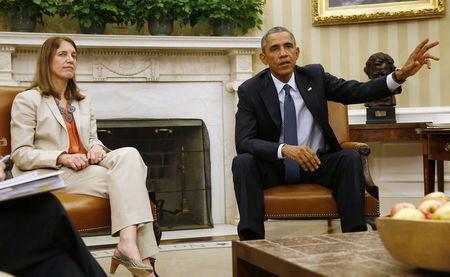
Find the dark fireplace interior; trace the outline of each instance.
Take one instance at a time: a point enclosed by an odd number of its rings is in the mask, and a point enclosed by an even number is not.
[[[211,189],[209,136],[205,124],[199,119],[115,119],[98,120],[98,137],[108,148],[113,149],[130,146],[135,147],[140,153],[148,168],[147,183],[147,188],[157,207],[157,218],[163,231],[208,228],[213,227],[211,212]]]

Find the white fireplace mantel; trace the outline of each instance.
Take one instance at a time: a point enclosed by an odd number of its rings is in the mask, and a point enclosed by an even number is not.
[[[176,59],[161,59],[160,56],[195,56],[199,57],[214,56],[227,56],[226,62],[229,67],[225,71],[209,72],[209,79],[226,80],[225,87],[230,92],[236,91],[239,84],[252,76],[252,56],[259,47],[260,38],[253,37],[173,36],[115,35],[58,34],[50,33],[36,33],[0,32],[0,85],[15,85],[30,82],[35,68],[30,59],[34,60],[39,48],[46,39],[52,36],[67,36],[73,39],[82,55],[87,58],[79,64],[85,69],[89,66],[97,67],[89,71],[81,69],[77,73],[80,82],[101,81],[132,81],[169,81],[174,78],[178,81],[192,80],[191,76],[186,78],[187,74],[192,76],[192,72],[180,72],[177,77],[173,76],[168,76],[159,70],[161,67],[167,68],[163,62],[173,63]],[[131,63],[135,63],[134,69],[145,73],[139,75],[121,71],[129,69]],[[117,73],[105,76],[99,76],[98,72],[106,70]],[[190,61],[187,57],[186,62],[193,65],[200,61],[196,59]],[[107,67],[98,69],[99,62]],[[121,72],[111,70],[113,66]],[[216,76],[226,74],[227,78]],[[211,67],[211,59],[207,64]],[[206,60],[201,58],[200,63]],[[18,60],[15,64],[13,59]]]
[[[157,36],[61,34],[39,33],[0,32],[0,85],[15,85],[28,86],[33,79],[38,49],[46,39],[52,36],[67,36],[73,39],[77,45],[79,54],[76,78],[82,92],[91,96],[96,117],[100,119],[117,118],[198,118],[204,121],[209,133],[211,149],[211,192],[213,224],[232,223],[237,214],[231,170],[232,159],[235,155],[234,138],[234,117],[236,110],[237,96],[235,92],[241,83],[253,76],[253,56],[260,47],[260,37],[243,37]]]

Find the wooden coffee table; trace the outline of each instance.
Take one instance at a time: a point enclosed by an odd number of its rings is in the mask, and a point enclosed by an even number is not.
[[[232,241],[233,276],[311,276],[365,276],[449,276],[442,273],[418,269],[399,262],[393,259],[383,245],[376,230],[366,232],[329,234],[274,240]]]

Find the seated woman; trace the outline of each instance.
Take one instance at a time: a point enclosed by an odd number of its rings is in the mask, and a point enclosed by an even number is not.
[[[107,276],[88,250],[65,210],[57,198],[50,193],[44,193],[0,202],[0,220],[2,227],[0,231],[0,248],[6,251],[0,251],[0,277],[5,272],[19,276],[72,276],[77,277],[86,276],[105,277]],[[5,164],[0,161],[0,181],[5,179]]]
[[[158,251],[152,224],[153,219],[146,184],[147,168],[137,150],[130,147],[109,151],[97,137],[96,121],[94,117],[90,97],[81,94],[75,80],[78,52],[74,41],[67,37],[51,37],[45,41],[39,52],[34,79],[29,89],[18,94],[13,102],[11,114],[11,158],[14,163],[13,175],[17,176],[29,170],[37,170],[44,173],[50,170],[63,170],[62,178],[68,187],[60,192],[79,194],[85,194],[109,199],[111,208],[112,235],[120,238],[111,261],[111,273],[114,273],[119,264],[126,266],[133,274],[141,276],[154,276],[150,260]]]

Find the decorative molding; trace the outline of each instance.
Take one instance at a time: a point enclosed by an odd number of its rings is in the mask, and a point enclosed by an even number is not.
[[[99,49],[94,47],[92,48],[81,48],[77,50],[81,56],[85,56],[90,54],[109,55],[135,55],[140,56],[144,55],[157,56],[207,56],[205,57],[214,56],[224,56],[228,54],[228,52],[223,50],[210,50],[188,49],[153,49],[139,50],[124,48],[117,48]],[[37,55],[39,47],[32,48],[28,47],[23,48],[19,45],[17,49],[12,46],[8,46],[17,54],[26,54]],[[0,45],[0,52],[6,46]],[[250,53],[254,53],[254,51],[247,51]],[[9,48],[5,48],[5,50]]]
[[[0,45],[0,51],[3,52],[13,52],[15,51],[15,47],[11,45]]]
[[[432,122],[432,117],[437,114],[444,113],[450,113],[450,106],[437,106],[435,107],[420,107],[400,108],[396,108],[396,117],[397,123],[425,122]],[[356,110],[348,110],[349,124],[365,124],[366,120],[366,109],[360,109]]]
[[[15,54],[20,55],[36,55],[38,52],[38,48],[18,48],[15,50]]]
[[[146,49],[183,49],[210,50],[247,49],[256,49],[260,47],[260,37],[226,37],[204,36],[157,36],[135,35],[101,35],[45,33],[0,32],[0,45],[11,45],[25,47],[39,47],[48,38],[52,36],[67,36],[73,39],[79,48],[98,48],[102,49],[113,48]]]
[[[231,92],[229,93],[237,92],[238,88],[243,82],[241,81],[231,81],[233,82],[229,82],[225,83],[225,87],[226,91]]]
[[[9,70],[11,70],[11,55],[8,53],[0,52],[0,71]]]
[[[252,63],[252,56],[255,52],[255,50],[238,49],[227,50],[227,54],[230,58],[230,69],[231,81],[226,84],[225,87],[228,92],[237,92],[238,87],[246,80],[252,77],[253,72]]]
[[[16,50],[14,46],[10,45],[0,45],[0,83],[6,85],[17,85],[17,83],[13,80],[12,75],[13,74],[12,67],[12,54]]]
[[[147,81],[157,81],[159,78],[159,62],[154,58],[129,55],[118,55],[113,58],[103,55],[94,55],[93,62],[93,81],[121,81],[132,82],[134,78],[140,80],[144,79]]]
[[[234,49],[230,50],[227,50],[227,54],[231,56],[232,55],[252,55],[256,53],[256,51],[255,50],[241,49]]]
[[[82,53],[95,55],[112,56],[154,56],[156,57],[161,55],[161,51],[159,50],[143,50],[125,49],[121,48],[107,49],[99,49],[94,48],[90,49],[87,49],[81,52]]]
[[[116,49],[99,50],[95,49],[91,51],[92,59],[92,71],[93,81],[110,81],[129,82],[146,80],[144,81],[157,81],[159,78],[159,62],[157,57],[161,55],[161,51],[153,50],[138,50]]]
[[[211,51],[203,50],[188,50],[190,49],[180,50],[172,49],[170,50],[163,50],[161,51],[161,55],[168,56],[204,56],[208,57],[215,56],[224,56],[225,52],[222,50],[209,50]]]

